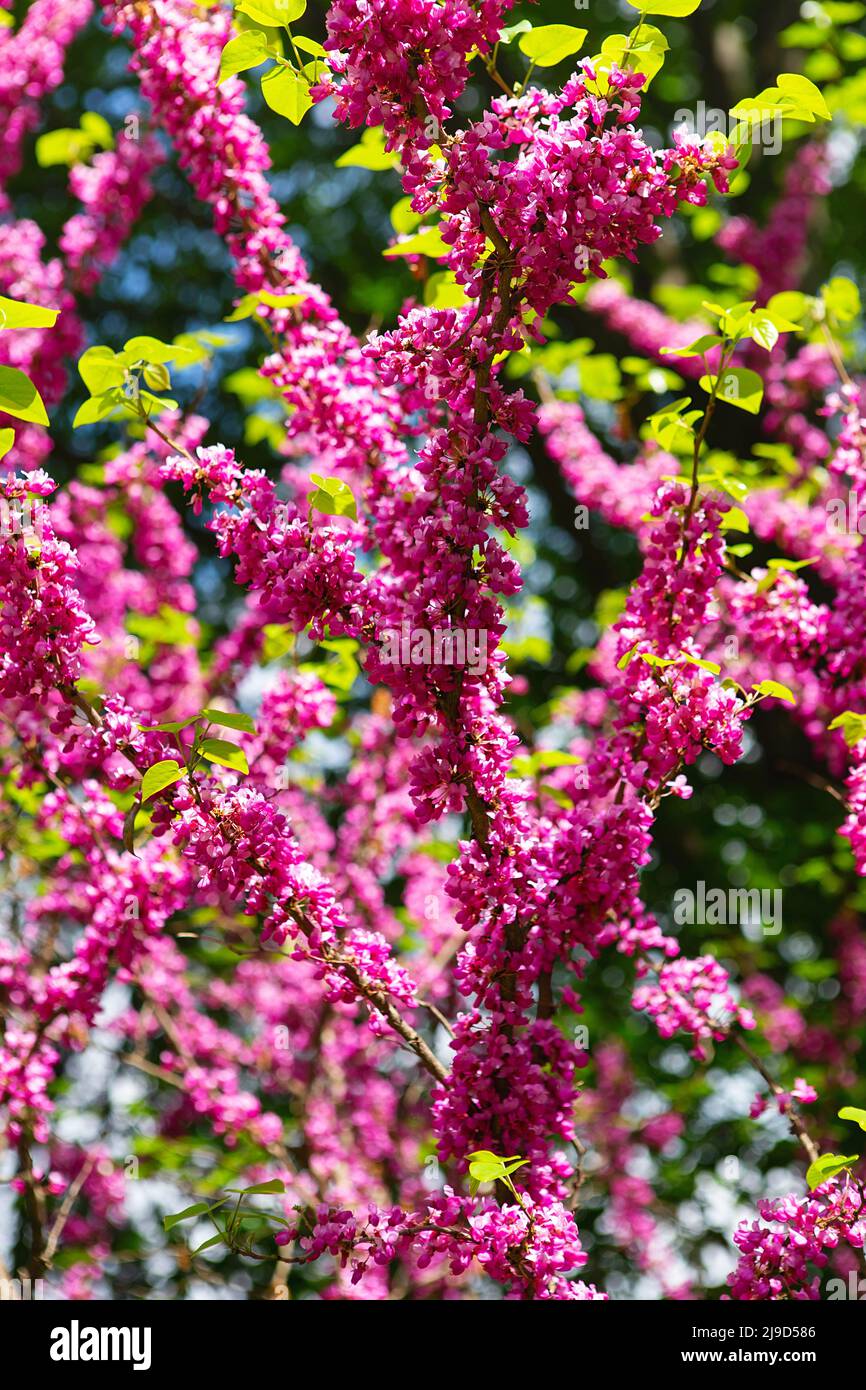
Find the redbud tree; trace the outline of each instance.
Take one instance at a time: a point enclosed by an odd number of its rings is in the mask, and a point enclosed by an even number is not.
[[[680,51],[715,29],[697,0],[637,0],[613,9],[484,0],[339,0],[315,14],[300,0],[40,0],[0,12],[0,766],[2,1278],[42,1278],[52,1298],[168,1297],[376,1299],[818,1299],[863,1272],[861,1019],[866,998],[866,946],[858,918],[866,863],[865,428],[856,270],[831,246],[830,199],[857,174],[864,5],[813,5],[772,40],[775,70],[756,86],[735,75],[723,109],[671,73]],[[111,296],[135,276],[141,226],[184,227],[209,256],[193,293],[170,235],[154,244],[159,309],[135,292],[132,327]],[[329,249],[350,193],[369,214],[357,286],[334,285]],[[294,227],[283,204],[310,166],[322,173],[316,216]],[[106,54],[95,92],[76,102],[74,54],[90,43]]]

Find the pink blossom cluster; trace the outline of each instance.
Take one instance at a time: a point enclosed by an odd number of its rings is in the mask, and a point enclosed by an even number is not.
[[[468,78],[466,55],[475,50],[488,54],[498,38],[505,4],[502,0],[368,0],[335,0],[328,12],[329,80],[320,84],[319,97],[335,92],[337,118],[352,126],[383,125],[391,148],[409,138],[434,142],[438,123],[447,119]],[[336,85],[331,74],[342,79]]]
[[[743,1222],[733,1237],[741,1256],[735,1271],[729,1276],[730,1298],[743,1301],[788,1299],[799,1300],[818,1300],[821,1296],[821,1271],[826,1269],[833,1253],[846,1244],[854,1251],[863,1251],[866,1223],[862,1217],[863,1199],[859,1186],[844,1176],[823,1184],[807,1198],[785,1197],[775,1201],[759,1201],[760,1222]]]
[[[90,164],[85,163],[74,165],[70,175],[70,188],[82,203],[84,209],[67,220],[60,238],[60,248],[66,259],[67,273],[76,290],[82,294],[90,293],[105,269],[114,262],[129,232],[152,195],[151,173],[164,157],[159,143],[151,136],[135,140],[124,132],[119,138],[116,148],[97,153]]]
[[[729,974],[713,957],[705,956],[694,960],[676,959],[661,966],[654,981],[640,985],[635,991],[634,1004],[637,1009],[647,1011],[663,1038],[669,1038],[679,1031],[687,1032],[695,1038],[695,1056],[706,1056],[706,1043],[712,1040],[723,1041],[734,1023],[748,1030],[755,1026],[751,1011],[739,1004],[731,992]],[[639,964],[638,975],[646,974],[646,968]]]

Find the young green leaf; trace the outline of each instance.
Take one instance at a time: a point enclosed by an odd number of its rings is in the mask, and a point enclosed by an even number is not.
[[[758,695],[775,698],[796,705],[796,699],[793,693],[786,685],[770,680],[764,680],[752,687]]]
[[[251,717],[244,713],[223,710],[210,707],[203,710],[201,716],[212,723],[239,731],[255,733],[255,726]]]
[[[0,329],[53,327],[60,311],[25,302],[7,298],[0,294]]]
[[[137,726],[142,732],[161,732],[176,733],[181,731],[198,720],[202,716],[196,715],[183,720],[160,723],[154,726]]]
[[[661,349],[661,355],[674,355],[684,357],[690,357],[701,356],[710,350],[720,345],[724,341],[720,335],[707,334],[702,336],[687,346],[681,347],[665,347]]]
[[[237,0],[235,7],[237,11],[247,15],[256,22],[270,27],[284,27],[292,23],[303,15],[306,9],[306,0]]]
[[[166,1232],[170,1231],[174,1226],[185,1220],[198,1216],[206,1214],[209,1210],[209,1204],[205,1202],[198,1202],[175,1214],[167,1215],[163,1218],[163,1224]]]
[[[846,1156],[831,1154],[825,1154],[811,1164],[807,1171],[806,1179],[809,1189],[813,1190],[822,1184],[843,1171],[859,1159],[859,1155]]]
[[[169,344],[149,335],[138,335],[125,342],[122,357],[128,365],[133,365],[139,361],[151,364],[175,363],[178,371],[191,364],[196,355],[188,349],[176,343]]]
[[[759,413],[763,397],[764,388],[762,379],[755,371],[743,368],[728,368],[721,378],[707,376],[701,377],[700,387],[709,394],[715,393],[718,399],[753,414]]]
[[[686,17],[694,13],[700,6],[702,0],[627,0],[630,5],[644,14],[677,18]]]
[[[200,1245],[190,1252],[193,1255],[197,1255],[207,1249],[224,1243],[225,1238],[222,1232],[208,1238]]]
[[[335,162],[335,167],[359,167],[374,171],[379,171],[399,167],[399,156],[394,152],[386,152],[383,127],[372,127],[365,130],[359,143],[344,151]]]
[[[116,413],[122,411],[124,399],[123,393],[117,386],[100,394],[92,396],[80,406],[73,420],[73,428],[95,423]]]
[[[839,1118],[851,1121],[858,1124],[862,1130],[866,1131],[866,1109],[848,1106],[841,1108],[838,1114]]]
[[[257,67],[271,56],[267,36],[260,30],[251,29],[244,32],[228,41],[222,51],[218,80],[218,85],[237,73]]]
[[[49,421],[42,399],[35,385],[25,373],[16,368],[8,366],[0,366],[0,410],[20,420],[48,426]]]
[[[845,277],[834,277],[820,291],[827,312],[841,324],[851,323],[857,318],[861,310],[861,301],[858,287],[853,281]]]
[[[309,92],[309,84],[292,69],[286,66],[277,66],[263,76],[261,84],[262,94],[268,106],[278,114],[284,116],[297,126],[313,104]]]
[[[519,49],[532,61],[535,66],[544,67],[554,66],[564,59],[579,52],[585,42],[588,31],[579,27],[559,24],[537,26],[522,34],[519,40]]]
[[[423,255],[434,259],[443,257],[448,254],[451,248],[445,242],[438,227],[425,228],[391,247],[385,249],[382,254],[387,258],[410,255]]]
[[[143,776],[141,788],[141,798],[143,802],[177,782],[184,776],[186,769],[173,759],[159,760],[148,769]]]
[[[208,761],[228,768],[246,775],[249,769],[246,757],[243,751],[239,746],[227,741],[216,739],[205,739],[199,747],[199,751]]]
[[[521,34],[529,32],[533,27],[530,21],[524,19],[502,30],[499,37],[499,43],[506,45],[510,44],[514,38]]]
[[[163,1217],[164,1230],[168,1231],[181,1222],[199,1216],[205,1215],[217,1210],[226,1204],[229,1199],[224,1197],[213,1203],[199,1202],[192,1205],[175,1214]]]
[[[821,119],[831,120],[831,113],[824,97],[817,86],[804,75],[791,73],[783,73],[777,77],[777,86],[784,94],[793,98],[797,104]]]
[[[92,396],[100,395],[113,387],[122,385],[126,375],[126,367],[121,357],[107,346],[99,345],[89,349],[79,358],[78,369],[83,381]]]
[[[347,484],[336,478],[324,477],[317,474],[311,474],[311,479],[317,486],[309,500],[310,507],[327,515],[346,516],[353,520],[357,520],[357,508],[354,496]]]
[[[274,1179],[242,1188],[231,1187],[226,1190],[233,1192],[240,1193],[247,1196],[258,1195],[281,1194],[285,1192],[285,1183],[279,1179]]]
[[[841,730],[848,746],[853,748],[866,737],[866,714],[849,711],[845,711],[834,719],[828,726],[829,731]]]
[[[735,506],[728,509],[721,519],[721,531],[726,532],[733,530],[748,534],[750,527],[748,516],[741,508]]]

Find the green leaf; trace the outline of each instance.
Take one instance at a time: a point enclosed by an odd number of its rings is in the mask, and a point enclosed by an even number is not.
[[[0,329],[51,327],[55,324],[59,311],[25,302],[7,298],[0,294]]]
[[[699,7],[702,0],[627,0],[630,5],[644,14],[678,18],[692,15]]]
[[[123,356],[129,366],[140,361],[152,364],[176,363],[178,371],[191,364],[196,355],[188,349],[176,343],[168,344],[150,335],[140,335],[130,339],[124,345]]]
[[[337,478],[323,477],[317,474],[311,474],[312,481],[317,484],[316,490],[311,494],[309,501],[310,507],[327,515],[347,516],[357,521],[357,508],[354,496],[347,484]]]
[[[828,313],[842,324],[853,322],[858,316],[861,310],[861,302],[859,290],[856,284],[846,277],[834,277],[821,289],[821,295]]]
[[[662,31],[651,25],[642,22],[628,35],[616,34],[607,37],[602,44],[601,57],[607,63],[613,62],[622,67],[627,65],[647,77],[644,90],[664,65],[666,55],[669,50],[669,43]]]
[[[266,35],[259,30],[251,29],[229,40],[222,50],[218,80],[218,85],[237,73],[257,67],[271,55]]]
[[[185,1220],[201,1215],[207,1214],[210,1209],[209,1203],[204,1202],[200,1202],[190,1206],[178,1213],[165,1216],[163,1219],[164,1228],[166,1232],[171,1230],[174,1226]]]
[[[530,21],[524,19],[514,24],[503,29],[500,34],[499,43],[507,45],[516,37],[521,34],[529,32],[533,27]]]
[[[15,431],[11,428],[2,428],[0,431],[0,459],[6,456],[14,442],[15,436]]]
[[[191,625],[190,614],[161,603],[158,614],[129,613],[126,622],[127,630],[146,641],[161,645],[172,646],[195,645],[195,635]],[[184,722],[181,727],[198,719],[200,715],[196,715]]]
[[[154,391],[171,389],[171,377],[168,369],[163,363],[152,364],[148,363],[143,370],[143,379]]]
[[[424,285],[424,301],[427,306],[433,308],[456,308],[465,306],[469,301],[463,286],[458,283],[453,273],[448,270],[431,274]]]
[[[410,255],[423,255],[433,258],[441,258],[448,254],[451,249],[443,240],[438,226],[423,229],[416,234],[383,251],[383,256],[387,258]]]
[[[294,45],[298,50],[309,54],[314,57],[326,60],[328,56],[327,51],[323,45],[317,41],[306,37],[302,35],[294,35]]]
[[[859,1159],[859,1155],[846,1156],[831,1154],[825,1154],[809,1166],[806,1176],[808,1188],[813,1190],[831,1178],[837,1175]]]
[[[82,129],[90,138],[93,143],[105,149],[111,149],[114,145],[114,135],[110,124],[101,114],[91,111],[85,111],[82,115],[80,124]]]
[[[386,152],[385,147],[384,131],[382,127],[372,127],[365,130],[359,143],[344,151],[335,162],[335,167],[359,167],[375,171],[399,167],[399,158],[395,152]]]
[[[284,27],[292,23],[303,15],[306,9],[306,0],[238,0],[234,8],[259,23],[274,27]]]
[[[313,104],[309,91],[309,84],[292,69],[286,66],[277,66],[263,76],[261,84],[263,96],[268,106],[278,114],[284,116],[297,126],[303,117]]]
[[[255,726],[251,717],[244,713],[226,711],[210,707],[203,710],[200,717],[207,719],[212,723],[236,730],[251,733],[255,733]]]
[[[511,1173],[528,1164],[529,1160],[522,1159],[520,1155],[501,1157],[488,1150],[478,1150],[467,1155],[473,1194],[481,1183],[506,1180]]]
[[[257,1195],[283,1194],[286,1191],[284,1181],[276,1178],[268,1181],[256,1184],[243,1188],[231,1187],[226,1190],[241,1193],[248,1196]]]
[[[784,93],[791,96],[797,103],[815,115],[825,120],[831,120],[831,113],[825,99],[817,86],[806,77],[799,74],[785,73],[777,76],[777,86]]]
[[[21,420],[47,426],[49,422],[41,396],[33,383],[25,373],[15,368],[7,366],[0,366],[0,409],[10,415]]]
[[[762,379],[755,371],[743,368],[727,368],[721,378],[705,376],[701,378],[700,385],[709,395],[715,390],[716,398],[754,415],[759,413],[763,397],[764,388]]]
[[[716,663],[703,659],[695,657],[687,653],[683,653],[681,659],[688,664],[696,666],[713,674],[717,675],[721,673],[721,667]]]
[[[177,733],[197,722],[201,715],[194,715],[184,720],[167,722],[161,723],[154,726],[150,726],[136,725],[142,732],[162,732]]]
[[[72,166],[87,159],[94,149],[94,142],[91,136],[80,129],[63,128],[48,132],[38,137],[35,148],[37,164],[43,168],[59,165]]]
[[[519,1158],[513,1161],[509,1160],[506,1161],[506,1174],[510,1175],[521,1167],[529,1165],[529,1160]]]
[[[834,719],[828,726],[829,731],[842,730],[847,746],[853,748],[866,737],[866,715],[852,711],[845,711]]]
[[[668,659],[659,657],[657,654],[649,652],[638,653],[638,659],[644,662],[652,668],[662,669],[666,669],[678,663],[676,658],[672,658]]]
[[[773,321],[769,315],[756,315],[750,326],[750,334],[754,342],[770,353],[779,340],[780,334]]]
[[[91,395],[100,395],[110,388],[123,384],[126,368],[121,358],[109,347],[100,345],[88,349],[80,358],[78,364],[79,372]]]
[[[611,354],[599,354],[584,357],[580,360],[579,369],[580,392],[594,399],[613,402],[622,399],[622,380],[617,359]]]
[[[866,14],[866,7],[857,0],[826,0],[820,7],[821,14],[834,25],[844,25],[859,22]]]
[[[207,1249],[224,1243],[225,1239],[224,1235],[220,1232],[206,1240],[194,1250],[190,1254],[197,1255]]]
[[[98,395],[93,396],[80,406],[73,420],[73,428],[95,423],[114,414],[122,409],[123,393],[119,388],[115,387]]]
[[[359,644],[353,639],[324,639],[318,644],[325,650],[335,654],[336,660],[301,664],[300,671],[316,675],[323,683],[336,692],[339,697],[348,695],[357,679],[360,669],[356,656]]]
[[[522,34],[519,40],[519,48],[536,66],[543,67],[554,66],[565,58],[580,52],[589,31],[575,26],[558,24],[551,24],[536,27]]]
[[[246,775],[249,769],[246,757],[242,749],[237,745],[227,741],[216,739],[206,739],[201,744],[198,750],[208,761],[228,768]]]
[[[838,1117],[858,1124],[862,1130],[866,1131],[866,1109],[848,1106],[841,1108],[838,1113]]]
[[[700,337],[689,345],[680,348],[674,347],[665,347],[660,350],[662,355],[674,355],[684,357],[702,356],[708,351],[720,345],[723,341],[721,336],[713,334],[707,334]]]
[[[304,302],[305,296],[298,293],[275,294],[265,289],[243,296],[236,306],[231,314],[226,317],[225,322],[235,322],[251,317],[259,306],[264,305],[275,308],[289,308]],[[274,395],[273,388],[260,393]]]
[[[142,780],[141,789],[141,796],[142,802],[146,800],[172,785],[185,775],[186,769],[179,764],[176,759],[166,759],[158,762],[147,769]]]
[[[171,398],[165,397],[159,398],[146,391],[140,391],[138,402],[144,412],[146,418],[179,408],[178,402]],[[126,409],[135,414],[140,413],[134,401],[128,400],[122,395],[121,399]]]
[[[797,291],[786,291],[773,296],[766,307],[766,311],[772,315],[778,315],[787,320],[799,325],[808,314],[814,302],[809,296]]]
[[[816,563],[818,556],[799,561],[793,561],[782,558],[774,558],[767,561],[767,567],[768,573],[757,583],[756,593],[764,593],[774,586],[782,572],[795,572]]]
[[[482,1183],[495,1181],[505,1176],[505,1168],[502,1160],[495,1158],[490,1159],[477,1159],[469,1165],[469,1174],[477,1183]]]
[[[550,749],[543,749],[529,755],[519,755],[514,758],[511,767],[511,775],[522,777],[534,777],[544,769],[580,764],[583,760],[577,756],[556,750]]]
[[[796,704],[796,699],[793,693],[787,686],[771,680],[765,680],[753,685],[752,689],[759,695],[776,698],[792,704]]]
[[[733,530],[747,534],[750,529],[748,515],[740,508],[735,506],[728,509],[721,518],[721,531],[726,532]]]

